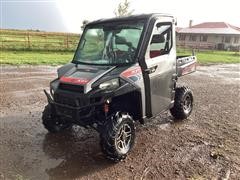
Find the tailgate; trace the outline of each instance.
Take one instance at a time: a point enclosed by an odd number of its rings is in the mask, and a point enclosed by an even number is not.
[[[186,75],[196,71],[196,67],[197,61],[196,56],[179,56],[181,57],[177,57],[177,71],[178,77]]]

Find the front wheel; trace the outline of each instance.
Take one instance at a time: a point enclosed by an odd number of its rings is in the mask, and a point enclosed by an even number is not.
[[[175,100],[174,105],[170,110],[171,113],[173,117],[177,120],[182,120],[187,118],[191,114],[193,107],[193,94],[190,88],[186,87],[182,86],[184,87],[177,87],[176,89],[175,96]]]
[[[129,114],[117,112],[117,113],[111,116],[106,122],[105,126],[100,135],[100,144],[103,152],[106,156],[107,158],[116,162],[120,161],[126,158],[127,155],[133,147],[135,139],[135,127],[134,122],[132,118]]]
[[[51,109],[51,106],[48,104],[45,108],[42,115],[42,122],[45,128],[51,133],[58,133],[66,129],[71,127],[72,125],[72,124],[64,122],[64,121],[59,118],[61,117],[57,117],[53,116]]]

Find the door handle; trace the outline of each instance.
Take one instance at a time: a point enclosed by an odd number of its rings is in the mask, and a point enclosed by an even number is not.
[[[158,66],[159,65],[155,65],[155,66],[148,68],[144,70],[146,73],[150,74],[155,72]]]

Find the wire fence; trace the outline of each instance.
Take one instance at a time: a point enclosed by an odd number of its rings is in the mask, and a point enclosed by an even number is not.
[[[0,30],[0,46],[2,50],[34,50],[55,51],[73,51],[76,49],[80,36],[79,34],[65,33],[56,33],[34,32],[26,31],[4,30]]]

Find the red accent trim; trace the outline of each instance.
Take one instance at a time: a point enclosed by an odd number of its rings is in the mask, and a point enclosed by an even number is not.
[[[142,72],[142,71],[140,67],[141,66],[137,66],[137,67],[130,68],[121,73],[121,76],[128,78],[137,74],[143,73]]]
[[[87,84],[90,80],[81,78],[68,77],[64,77],[64,76],[60,78],[60,82],[69,83],[79,85],[83,85]]]

